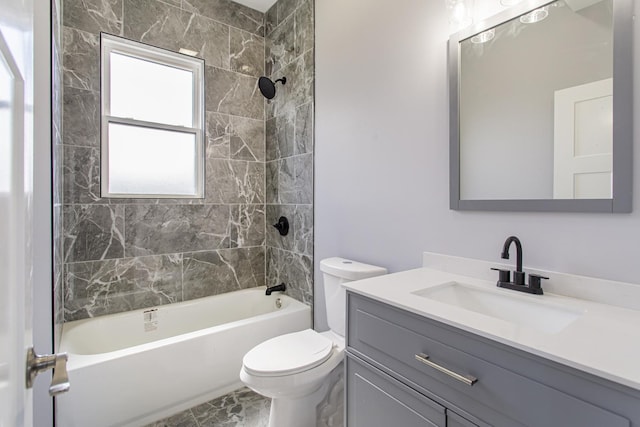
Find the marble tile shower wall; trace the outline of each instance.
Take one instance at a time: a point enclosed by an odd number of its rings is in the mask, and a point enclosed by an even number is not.
[[[265,15],[266,38],[265,71],[274,80],[285,76],[288,82],[283,86],[278,84],[276,97],[267,103],[266,112],[266,210],[267,224],[275,224],[280,216],[286,216],[291,224],[290,235],[282,238],[273,227],[267,226],[267,283],[271,285],[284,282],[289,286],[288,292],[291,296],[308,304],[313,304],[313,164],[314,46],[314,2],[310,0],[279,0]]]
[[[63,256],[63,219],[62,215],[63,209],[62,201],[63,197],[62,155],[63,151],[62,130],[62,114],[63,92],[62,79],[63,75],[62,56],[62,22],[60,0],[56,0],[51,3],[52,11],[51,15],[52,43],[52,76],[53,80],[52,101],[52,136],[53,154],[52,158],[53,182],[52,194],[53,208],[53,291],[54,333],[54,344],[57,349],[60,341],[64,314],[63,305],[63,273],[64,269]]]
[[[63,167],[64,179],[62,216],[64,235],[64,317],[66,321],[186,300],[265,284],[265,151],[264,100],[256,88],[257,77],[264,73],[265,57],[264,14],[226,0],[65,0],[63,9],[64,85]],[[206,198],[201,200],[101,199],[99,193],[99,35],[102,31],[175,51],[182,47],[193,50],[206,61]]]

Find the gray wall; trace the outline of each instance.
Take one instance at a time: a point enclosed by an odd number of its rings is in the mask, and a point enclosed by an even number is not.
[[[326,327],[319,260],[331,256],[343,256],[387,267],[393,272],[420,267],[422,251],[431,251],[498,262],[502,244],[507,236],[515,234],[523,240],[525,266],[638,283],[637,265],[640,255],[636,244],[640,239],[640,173],[635,173],[634,210],[632,214],[519,213],[463,212],[449,210],[447,48],[449,32],[444,2],[417,0],[323,0],[316,4],[316,142],[315,193],[316,327],[321,330]],[[635,34],[635,66],[640,68],[640,34]],[[636,84],[635,101],[640,101],[640,88]],[[639,164],[640,149],[635,151],[635,165]],[[640,4],[635,2],[635,14],[640,13]],[[636,122],[640,122],[640,110],[635,111]]]
[[[257,77],[264,73],[264,14],[226,0],[214,2],[203,0],[161,2],[156,0],[65,0],[63,14],[64,36],[64,203],[65,321],[180,301],[265,284],[265,192],[264,99],[256,89]],[[107,32],[175,51],[181,48],[195,50],[206,62],[206,158],[206,198],[202,200],[103,199],[99,197],[99,31]]]
[[[284,282],[288,287],[288,294],[308,304],[313,304],[313,108],[314,86],[314,47],[313,0],[280,0],[266,13],[266,73],[274,81],[284,76],[288,80],[284,86],[278,83],[276,97],[267,103],[266,116],[266,204],[267,285],[271,286]],[[288,217],[290,229],[288,236],[282,236],[270,225],[277,223],[280,216]]]
[[[57,251],[64,266],[64,303],[64,317],[66,321],[175,302],[246,288],[287,282],[290,295],[310,305],[313,299],[312,251],[313,247],[313,103],[314,65],[313,2],[309,0],[279,0],[266,15],[228,0],[213,2],[206,0],[160,2],[156,0],[66,0],[64,6],[64,152],[56,153],[57,164],[64,164],[64,191],[58,191],[60,202],[56,231],[64,230]],[[197,51],[206,63],[206,196],[204,200],[101,199],[99,195],[99,37],[100,30],[174,51],[185,48]],[[267,104],[257,89],[257,77],[266,74],[276,78],[283,74],[290,79],[274,100]],[[293,229],[287,238],[281,238],[270,225],[281,215],[288,215]]]

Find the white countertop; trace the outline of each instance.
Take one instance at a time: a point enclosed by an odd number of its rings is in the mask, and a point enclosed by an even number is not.
[[[547,292],[542,296],[498,288],[496,282],[427,267],[343,284],[348,290],[414,313],[563,364],[624,385],[640,391],[640,311]],[[492,292],[505,293],[509,296],[550,306],[557,306],[582,313],[579,317],[563,329],[555,333],[544,332],[534,327],[523,326],[420,296],[412,293],[454,281]]]

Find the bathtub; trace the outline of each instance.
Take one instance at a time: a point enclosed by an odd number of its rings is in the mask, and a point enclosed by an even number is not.
[[[63,427],[141,426],[225,394],[242,386],[239,375],[244,354],[260,342],[281,334],[302,330],[310,327],[311,317],[310,307],[283,295],[265,296],[265,288],[255,288],[180,303],[65,323],[63,327],[60,350],[69,353],[68,370],[71,387],[68,393],[58,396],[56,400],[57,425]]]

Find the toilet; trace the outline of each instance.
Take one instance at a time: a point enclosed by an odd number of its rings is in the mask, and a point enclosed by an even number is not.
[[[340,284],[386,274],[385,268],[365,264],[337,257],[321,260],[320,269],[323,274],[323,282],[329,331],[319,332],[309,329],[272,338],[256,346],[244,356],[240,376],[241,381],[248,387],[260,394],[272,399],[269,423],[269,427],[314,427],[316,423],[316,407],[324,397],[329,386],[328,382],[329,374],[343,361],[345,345],[345,330],[346,292]]]

